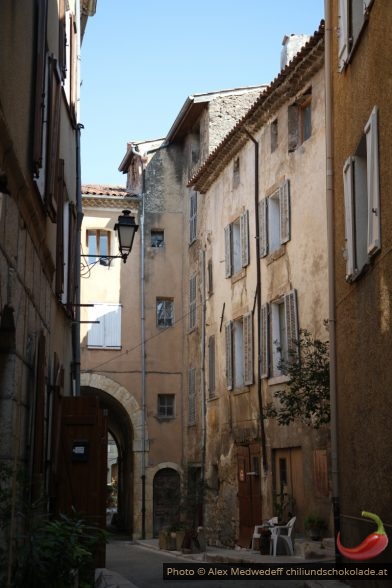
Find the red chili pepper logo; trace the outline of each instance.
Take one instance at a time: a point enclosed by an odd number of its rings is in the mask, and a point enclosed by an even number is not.
[[[340,541],[340,532],[338,533],[337,540],[337,546],[341,554],[346,557],[353,560],[358,560],[358,561],[371,559],[379,555],[386,547],[388,543],[388,536],[387,536],[381,519],[376,515],[369,512],[363,511],[362,516],[373,519],[378,525],[377,531],[369,535],[359,546],[352,548],[347,548],[342,545]]]

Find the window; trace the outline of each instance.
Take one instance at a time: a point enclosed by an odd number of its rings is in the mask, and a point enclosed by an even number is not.
[[[271,153],[275,151],[277,149],[278,143],[278,119],[276,119],[271,123],[270,128],[270,135],[271,149]]]
[[[234,161],[233,166],[233,188],[237,188],[239,186],[240,182],[240,160],[238,156]]]
[[[156,298],[156,305],[157,327],[169,327],[173,326],[174,322],[174,303],[173,299],[167,298]]]
[[[287,179],[272,195],[260,201],[259,206],[259,251],[260,257],[264,257],[280,248],[281,245],[289,241],[291,237],[290,230],[290,183]]]
[[[304,95],[288,108],[288,151],[291,152],[295,151],[298,147],[311,137],[312,131],[311,113],[312,107],[312,103],[311,88]]]
[[[191,190],[189,200],[190,204],[190,208],[189,213],[190,211],[189,222],[189,235],[190,243],[192,243],[196,240],[197,232],[197,193]]]
[[[160,248],[164,246],[164,231],[162,230],[155,229],[151,230],[151,242],[150,240],[151,247],[158,248]]]
[[[227,323],[225,327],[226,349],[226,367],[227,389],[231,390],[242,388],[253,383],[253,320],[252,313],[248,313],[241,318]]]
[[[339,18],[338,39],[339,45],[338,49],[339,65],[339,71],[342,71],[350,59],[350,55],[358,40],[362,29],[366,21],[373,0],[339,0]]]
[[[191,277],[189,284],[189,329],[192,330],[196,327],[196,275]]]
[[[157,409],[158,413],[158,418],[165,419],[174,418],[175,414],[174,410],[175,404],[175,398],[174,394],[158,394],[158,405]]]
[[[211,399],[215,397],[215,340],[215,336],[211,335],[208,339],[208,388],[209,398]]]
[[[110,255],[110,231],[97,229],[90,229],[86,231],[86,237],[88,252],[88,263],[91,264],[99,261],[100,264],[105,266],[110,265],[110,259],[104,257]]]
[[[381,246],[380,217],[379,172],[378,137],[378,108],[374,107],[370,117],[364,128],[364,133],[355,154],[346,160],[343,171],[345,215],[345,231],[346,247],[345,251],[346,263],[346,280],[350,282],[356,279],[367,267],[373,255],[379,251]]]
[[[188,424],[192,425],[196,423],[196,372],[195,368],[190,368],[188,372]]]
[[[107,304],[95,303],[93,307],[89,308],[89,320],[92,323],[88,332],[88,347],[93,348],[121,349],[121,304]]]
[[[225,265],[226,277],[229,277],[239,272],[241,269],[249,264],[249,227],[248,210],[235,221],[225,227]]]
[[[280,362],[283,360],[287,362],[298,349],[296,343],[298,340],[298,322],[297,309],[296,290],[292,290],[281,298],[269,304],[263,305],[261,309],[260,331],[260,345],[261,377],[273,377],[281,375]]]

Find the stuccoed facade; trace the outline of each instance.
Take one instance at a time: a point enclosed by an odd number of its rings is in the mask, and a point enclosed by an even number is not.
[[[258,99],[196,173],[189,183],[198,193],[197,232],[197,254],[189,256],[189,272],[195,272],[200,310],[196,335],[188,334],[189,364],[198,368],[198,387],[201,391],[200,417],[204,457],[205,521],[210,539],[225,544],[249,545],[254,525],[277,514],[278,494],[285,492],[283,518],[296,515],[296,529],[303,532],[305,515],[315,511],[329,523],[329,484],[328,471],[329,427],[317,431],[298,422],[285,427],[261,416],[274,391],[282,388],[287,380],[278,370],[278,351],[297,337],[298,327],[310,331],[314,337],[326,340],[328,335],[323,324],[328,315],[325,192],[324,42],[322,25],[300,52]],[[192,437],[188,434],[188,459],[192,460]]]

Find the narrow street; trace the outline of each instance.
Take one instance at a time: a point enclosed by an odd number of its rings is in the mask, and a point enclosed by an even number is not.
[[[190,563],[195,564],[195,560],[177,557],[166,552],[159,552],[125,541],[113,540],[107,546],[106,567],[110,570],[118,573],[131,582],[138,588],[206,588],[210,586],[214,588],[240,588],[243,580],[209,580],[203,581],[187,580],[183,581],[179,580],[173,581],[163,580],[163,563]],[[250,588],[266,586],[268,588],[303,588],[304,581],[289,581],[285,580],[275,581],[246,580],[246,586]]]

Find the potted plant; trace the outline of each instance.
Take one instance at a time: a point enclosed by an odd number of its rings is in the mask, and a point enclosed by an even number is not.
[[[320,539],[327,527],[325,520],[321,517],[317,515],[313,514],[309,514],[305,519],[304,523],[305,529],[311,539],[316,541]]]

